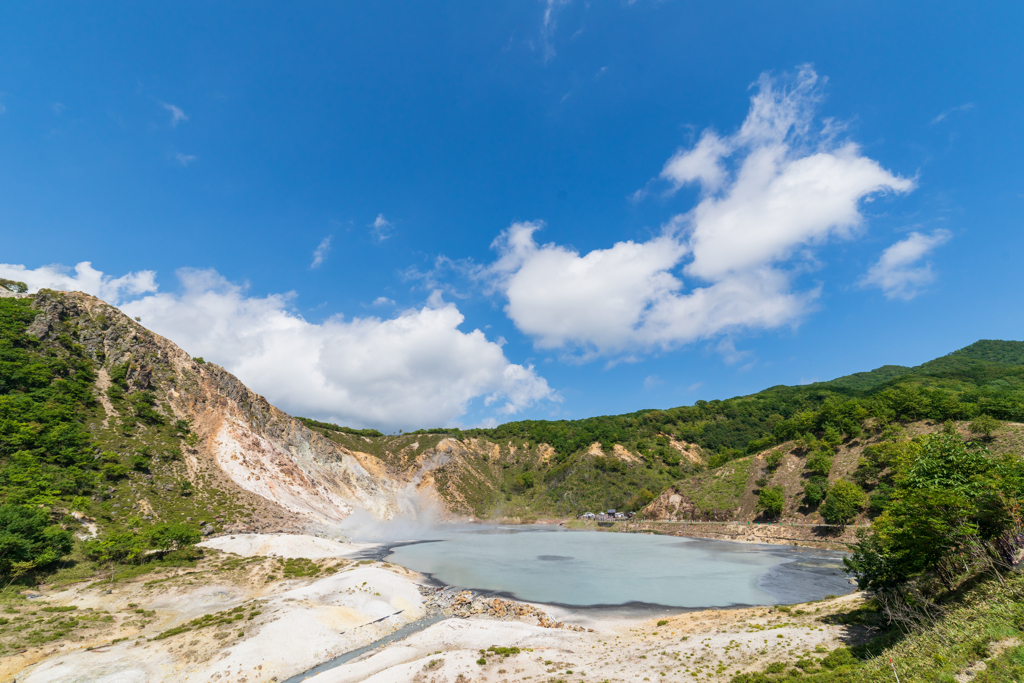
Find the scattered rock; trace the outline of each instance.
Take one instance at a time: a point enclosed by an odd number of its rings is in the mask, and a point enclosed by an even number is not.
[[[537,619],[537,624],[545,628],[555,628],[582,632],[588,629],[554,620],[543,611],[532,605],[515,601],[496,598],[487,599],[468,590],[461,590],[455,587],[433,588],[421,586],[419,590],[426,599],[425,604],[428,614],[442,614],[446,616],[465,618],[478,615],[503,620]]]

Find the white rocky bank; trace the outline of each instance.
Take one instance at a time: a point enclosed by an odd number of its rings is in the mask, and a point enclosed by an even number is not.
[[[283,681],[342,654],[367,645],[422,617],[437,600],[424,588],[422,576],[390,563],[354,561],[325,578],[266,583],[238,581],[214,572],[177,575],[173,580],[121,582],[108,595],[98,583],[52,593],[39,598],[53,605],[77,605],[79,609],[123,609],[126,605],[156,612],[155,621],[116,644],[79,643],[22,667],[8,660],[10,679],[0,672],[0,680],[21,683],[151,683],[161,682],[258,683]],[[644,618],[543,607],[543,611],[504,600],[500,619],[489,613],[475,613],[482,600],[458,603],[466,594],[446,594],[453,612],[471,616],[447,618],[411,635],[305,680],[311,683],[453,683],[521,681],[609,681],[680,680],[725,681],[738,671],[760,670],[768,660],[789,659],[822,646],[830,649],[853,636],[848,627],[826,625],[813,614],[798,619],[763,608],[706,611]],[[204,545],[248,557],[351,558],[366,547],[301,535],[239,535],[208,540]],[[153,637],[207,614],[220,613],[239,607],[255,617],[236,622],[242,626],[194,629],[160,639]],[[832,601],[833,609],[861,600],[856,594]],[[505,656],[488,651],[490,647],[519,649]]]

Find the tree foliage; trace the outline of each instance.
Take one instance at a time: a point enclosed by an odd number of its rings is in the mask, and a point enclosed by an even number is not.
[[[889,445],[881,456],[894,468],[894,489],[881,515],[875,520],[871,532],[854,545],[852,555],[844,562],[863,588],[882,590],[901,590],[917,579],[933,575],[951,588],[957,574],[992,570],[1011,566],[1022,543],[1024,527],[1021,511],[1024,504],[1024,463],[1017,454],[995,456],[979,444],[964,441],[951,428],[943,432]]]
[[[45,568],[69,553],[72,547],[73,541],[71,533],[50,522],[49,515],[45,509],[18,505],[0,505],[0,576],[6,577],[35,568]]]
[[[782,487],[768,487],[760,490],[758,497],[757,507],[767,518],[776,519],[781,515],[785,506],[785,494]]]

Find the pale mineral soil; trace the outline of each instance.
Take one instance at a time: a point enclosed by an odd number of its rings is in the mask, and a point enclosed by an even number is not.
[[[579,624],[594,629],[587,632],[545,629],[529,623],[490,620],[478,617],[445,620],[394,644],[306,680],[312,683],[408,683],[499,683],[517,681],[555,682],[596,681],[726,681],[739,672],[759,671],[773,661],[793,662],[803,657],[822,658],[828,651],[865,640],[870,634],[861,627],[830,625],[819,620],[824,616],[856,608],[863,600],[857,593],[823,602],[792,606],[789,613],[762,607],[730,610],[703,610],[659,618],[639,618],[621,614],[604,617],[590,610],[585,614],[546,607],[555,618],[571,623],[575,615]],[[503,656],[488,652],[489,648],[519,648],[519,653]]]
[[[50,617],[43,607],[75,606],[74,617],[93,616],[95,627],[70,629],[67,637],[0,659],[0,682],[35,683],[136,683],[166,681],[234,683],[281,682],[337,656],[372,643],[426,614],[420,589],[426,578],[391,563],[350,559],[365,548],[307,536],[291,535],[239,535],[211,540],[209,556],[195,568],[153,573],[110,585],[99,581],[48,591],[18,607],[23,619]],[[856,607],[862,599],[857,593],[781,611],[762,607],[644,616],[626,611],[576,610],[539,606],[557,620],[594,630],[580,631],[540,627],[535,617],[504,621],[483,615],[448,619],[306,680],[316,683],[349,681],[443,683],[522,681],[726,681],[738,671],[760,670],[771,661],[793,661],[803,656],[821,657],[828,651],[868,637],[862,627],[827,624],[821,618]],[[491,647],[520,649],[507,656],[480,653]],[[312,556],[316,561],[286,559]]]

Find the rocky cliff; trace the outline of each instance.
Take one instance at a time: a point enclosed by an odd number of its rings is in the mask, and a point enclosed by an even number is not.
[[[409,505],[406,499],[418,489],[410,486],[415,473],[387,467],[380,459],[333,442],[278,409],[219,366],[192,357],[169,340],[156,335],[109,304],[87,294],[44,291],[31,296],[38,315],[27,331],[44,342],[70,336],[96,362],[96,396],[103,409],[102,421],[94,430],[101,439],[103,430],[132,429],[138,449],[146,445],[146,425],[131,426],[129,400],[140,392],[150,392],[154,410],[172,420],[183,420],[190,426],[183,453],[188,480],[197,487],[211,486],[243,502],[245,523],[224,517],[225,526],[331,527],[348,516],[358,506],[385,520]],[[111,386],[122,386],[121,401],[112,400]],[[420,476],[416,484],[430,485]]]

